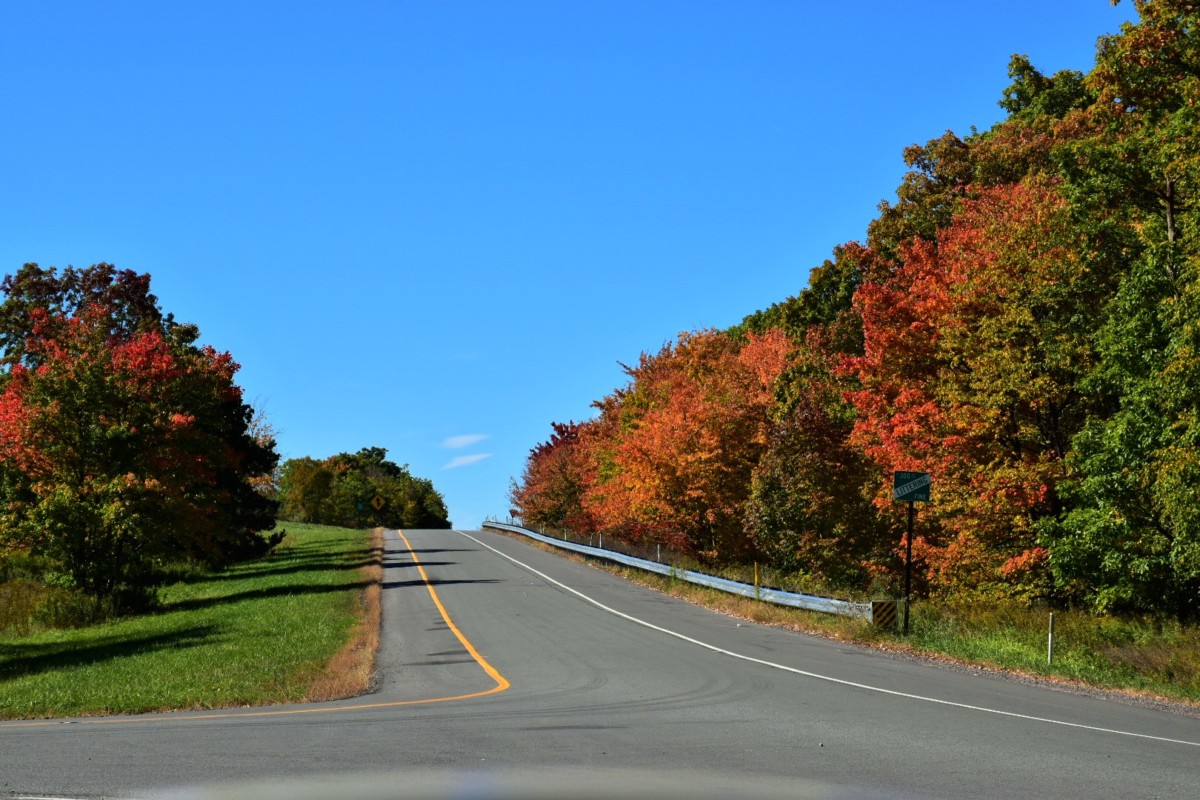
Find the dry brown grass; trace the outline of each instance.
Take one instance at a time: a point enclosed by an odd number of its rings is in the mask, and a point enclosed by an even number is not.
[[[336,652],[310,687],[305,697],[306,702],[321,702],[357,696],[368,690],[374,677],[375,659],[379,644],[381,621],[381,586],[383,573],[382,560],[384,549],[382,527],[373,530],[370,562],[359,569],[367,583],[361,594],[358,619],[345,646]]]
[[[15,578],[8,581],[0,581],[0,634],[15,636],[25,635],[30,631],[35,614],[46,602],[53,591],[42,584],[23,578]]]

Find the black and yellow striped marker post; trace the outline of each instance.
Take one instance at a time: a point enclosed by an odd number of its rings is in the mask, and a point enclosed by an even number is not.
[[[876,626],[884,628],[895,628],[897,621],[897,603],[891,600],[871,601],[871,622]]]

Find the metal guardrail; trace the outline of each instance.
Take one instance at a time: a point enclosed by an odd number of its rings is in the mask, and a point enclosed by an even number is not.
[[[867,620],[884,625],[889,617],[893,625],[895,618],[895,603],[891,601],[879,601],[872,603],[859,603],[764,588],[688,570],[683,570],[664,564],[630,556],[618,552],[556,539],[520,526],[486,520],[481,526],[519,534],[562,549],[683,580],[703,586],[779,605]]]

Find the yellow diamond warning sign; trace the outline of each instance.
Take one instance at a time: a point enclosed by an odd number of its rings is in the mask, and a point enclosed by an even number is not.
[[[386,505],[387,501],[381,496],[377,494],[371,499],[370,504],[377,512],[382,510],[382,508]]]

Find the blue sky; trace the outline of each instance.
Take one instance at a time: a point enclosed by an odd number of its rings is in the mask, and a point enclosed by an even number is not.
[[[234,354],[247,397],[267,410],[286,458],[380,446],[441,489],[459,528],[507,511],[507,488],[552,422],[590,417],[590,403],[625,382],[621,367],[684,330],[727,325],[799,291],[837,243],[862,238],[880,200],[895,197],[905,145],[997,122],[1010,54],[1025,52],[1042,72],[1091,68],[1097,35],[1116,31],[1134,8],[1096,0],[854,2],[586,2],[110,2],[0,2],[0,275],[31,261],[60,267],[101,262],[148,273],[164,309],[200,326],[203,341]]]

